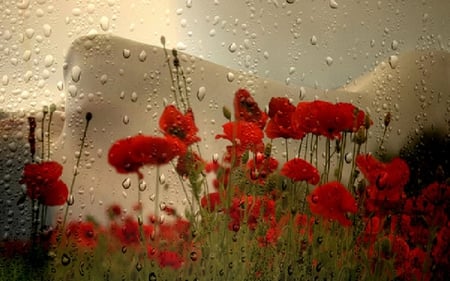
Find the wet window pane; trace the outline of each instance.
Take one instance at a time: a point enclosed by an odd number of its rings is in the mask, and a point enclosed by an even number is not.
[[[104,0],[88,1],[21,0],[0,2],[0,183],[2,190],[0,197],[0,280],[237,280],[444,280],[448,274],[450,121],[450,25],[448,1],[346,1],[340,0],[196,1],[134,1]]]

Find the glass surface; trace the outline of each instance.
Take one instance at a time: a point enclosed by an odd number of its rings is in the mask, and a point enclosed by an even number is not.
[[[450,1],[368,1],[318,0],[219,1],[21,0],[0,2],[0,183],[2,190],[0,197],[0,280],[428,280],[444,280],[448,274],[449,201],[450,81]]]

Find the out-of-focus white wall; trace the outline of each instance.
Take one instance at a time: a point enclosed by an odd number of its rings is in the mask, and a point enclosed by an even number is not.
[[[322,88],[336,88],[369,71],[381,61],[391,55],[418,49],[450,50],[450,20],[448,16],[450,1],[442,0],[418,1],[381,0],[377,1],[311,0],[294,1],[270,0],[263,1],[221,0],[208,1],[192,0],[141,0],[137,1],[123,0],[13,0],[0,2],[0,110],[12,112],[39,111],[43,105],[54,102],[63,107],[64,91],[61,81],[65,53],[72,41],[80,36],[92,33],[110,33],[149,44],[160,45],[160,36],[165,35],[169,45],[220,64],[291,84]]]

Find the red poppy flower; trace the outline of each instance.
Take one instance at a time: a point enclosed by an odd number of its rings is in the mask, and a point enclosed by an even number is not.
[[[222,203],[222,201],[221,196],[219,192],[214,192],[206,195],[201,198],[200,203],[201,207],[205,208],[211,212],[217,210]]]
[[[246,89],[240,89],[235,93],[234,102],[235,119],[239,121],[239,120],[243,121],[250,122],[257,124],[260,129],[263,129],[266,123],[267,119],[267,115],[265,112],[261,111],[258,105],[254,99]]]
[[[192,111],[190,108],[184,115],[173,105],[168,105],[164,110],[161,116],[159,121],[159,125],[161,129],[165,135],[169,135],[177,138],[184,142],[186,145],[190,145],[201,140],[197,135],[198,129],[195,124],[194,120],[194,116]]]
[[[312,102],[300,102],[297,106],[295,112],[292,116],[292,126],[296,132],[297,131],[324,136],[330,139],[341,139],[341,132],[356,132],[361,126],[368,127],[373,123],[366,120],[365,113],[349,103],[341,103],[333,104],[325,101],[317,100]]]
[[[322,135],[327,137],[331,139],[340,138],[341,134],[340,129],[336,123],[335,113],[335,109],[333,104],[325,101],[317,100],[312,102],[301,102],[297,105],[295,113],[292,116],[292,125],[294,130],[317,135]]]
[[[243,121],[239,121],[235,122],[230,122],[226,123],[222,126],[224,134],[220,135],[216,135],[216,139],[223,138],[228,140],[232,142],[233,146],[226,147],[228,151],[230,157],[235,153],[235,158],[240,158],[245,151],[249,150],[255,152],[262,152],[264,149],[264,144],[262,140],[264,136],[263,132],[257,124],[255,123]]]
[[[140,228],[138,222],[130,216],[124,219],[123,225],[119,225],[115,223],[111,223],[111,231],[120,241],[124,245],[136,245],[140,244],[140,237],[141,239]],[[154,230],[151,225],[143,225],[144,235],[148,240],[153,234]]]
[[[184,155],[187,149],[185,144],[178,139],[170,136],[163,137],[136,135],[136,136],[116,141],[111,147],[108,154],[108,160],[109,164],[116,168],[117,173],[129,173],[136,172],[141,179],[143,176],[139,169],[145,165],[161,165],[167,163],[178,156]]]
[[[108,217],[112,220],[121,216],[122,212],[122,209],[120,205],[118,204],[112,204],[107,210]]]
[[[269,104],[269,112],[268,114],[270,118],[265,129],[267,137],[272,139],[277,138],[285,138],[300,139],[305,136],[305,132],[299,130],[295,130],[292,126],[292,116],[296,109],[294,105],[290,103],[289,98],[279,97],[272,97]]]
[[[97,244],[98,240],[98,231],[93,223],[88,221],[86,222],[71,222],[67,227],[66,235],[70,239],[74,239],[79,246],[90,248],[94,248]]]
[[[53,206],[63,205],[66,201],[68,197],[68,189],[65,183],[59,179],[62,174],[63,167],[59,163],[52,161],[47,162],[26,164],[24,168],[23,178],[19,182],[26,185],[27,189],[26,194],[32,199],[37,199],[42,205]]]
[[[356,159],[357,166],[368,180],[370,184],[365,190],[366,194],[365,207],[368,212],[379,212],[383,213],[398,207],[401,202],[405,197],[403,190],[409,179],[409,168],[405,161],[397,157],[393,159],[390,163],[384,163],[380,162],[368,153],[367,155],[358,155]]]
[[[318,183],[320,179],[319,171],[312,165],[308,162],[300,158],[295,158],[286,162],[283,166],[280,173],[294,181],[306,181],[309,183],[314,185]]]
[[[254,158],[250,159],[247,163],[247,176],[253,181],[258,182],[262,184],[264,183],[268,175],[272,174],[276,170],[278,166],[278,160],[272,157],[265,157],[263,153],[257,152]]]
[[[186,241],[190,236],[190,223],[187,219],[178,218],[173,221],[165,223],[159,225],[159,232],[158,234],[162,240],[169,241],[173,245],[174,243]]]
[[[174,269],[178,269],[184,264],[184,260],[181,255],[176,252],[172,251],[160,251],[157,257],[157,260],[161,268],[162,267],[170,267]]]
[[[352,104],[350,103],[345,103],[341,102],[334,105],[335,109],[336,119],[337,126],[340,131],[352,132],[356,132],[360,127],[367,127],[374,123],[370,120],[366,120],[365,112],[361,110]],[[368,124],[365,123],[368,121]]]
[[[232,199],[232,204],[230,208],[229,213],[231,220],[229,226],[230,230],[236,231],[239,230],[241,222],[246,216],[247,219],[247,225],[251,230],[255,230],[259,222],[265,222],[270,224],[268,225],[275,223],[275,201],[265,196],[260,196],[256,197],[252,196],[243,196],[241,197],[236,197]]]
[[[353,223],[346,217],[347,213],[357,213],[357,203],[349,191],[339,182],[330,182],[323,185],[316,187],[311,194],[307,196],[311,212],[315,214],[320,215],[327,219],[336,220],[344,226],[349,226]]]

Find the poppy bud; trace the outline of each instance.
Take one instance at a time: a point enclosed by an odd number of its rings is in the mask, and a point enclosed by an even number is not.
[[[224,117],[228,120],[231,121],[231,113],[229,109],[225,106],[224,105],[222,109]]]
[[[358,144],[360,145],[366,142],[367,140],[366,130],[362,125],[355,134],[353,138],[353,141]]]
[[[43,106],[43,111],[44,115],[48,113],[49,111],[49,110],[48,106]]]
[[[391,120],[391,113],[389,112],[385,115],[384,122],[384,126],[386,127],[390,124]]]
[[[369,114],[366,114],[364,117],[364,127],[367,129],[369,129],[372,123],[371,119],[370,118]]]
[[[52,103],[49,108],[51,113],[55,112],[56,110],[56,105],[53,103]]]
[[[271,143],[267,143],[264,150],[264,155],[266,158],[270,157],[272,148],[272,144]]]
[[[165,36],[161,36],[160,39],[161,44],[162,44],[164,47],[166,43],[166,39]]]
[[[91,112],[87,112],[85,116],[86,121],[89,122],[92,118],[93,116]]]

